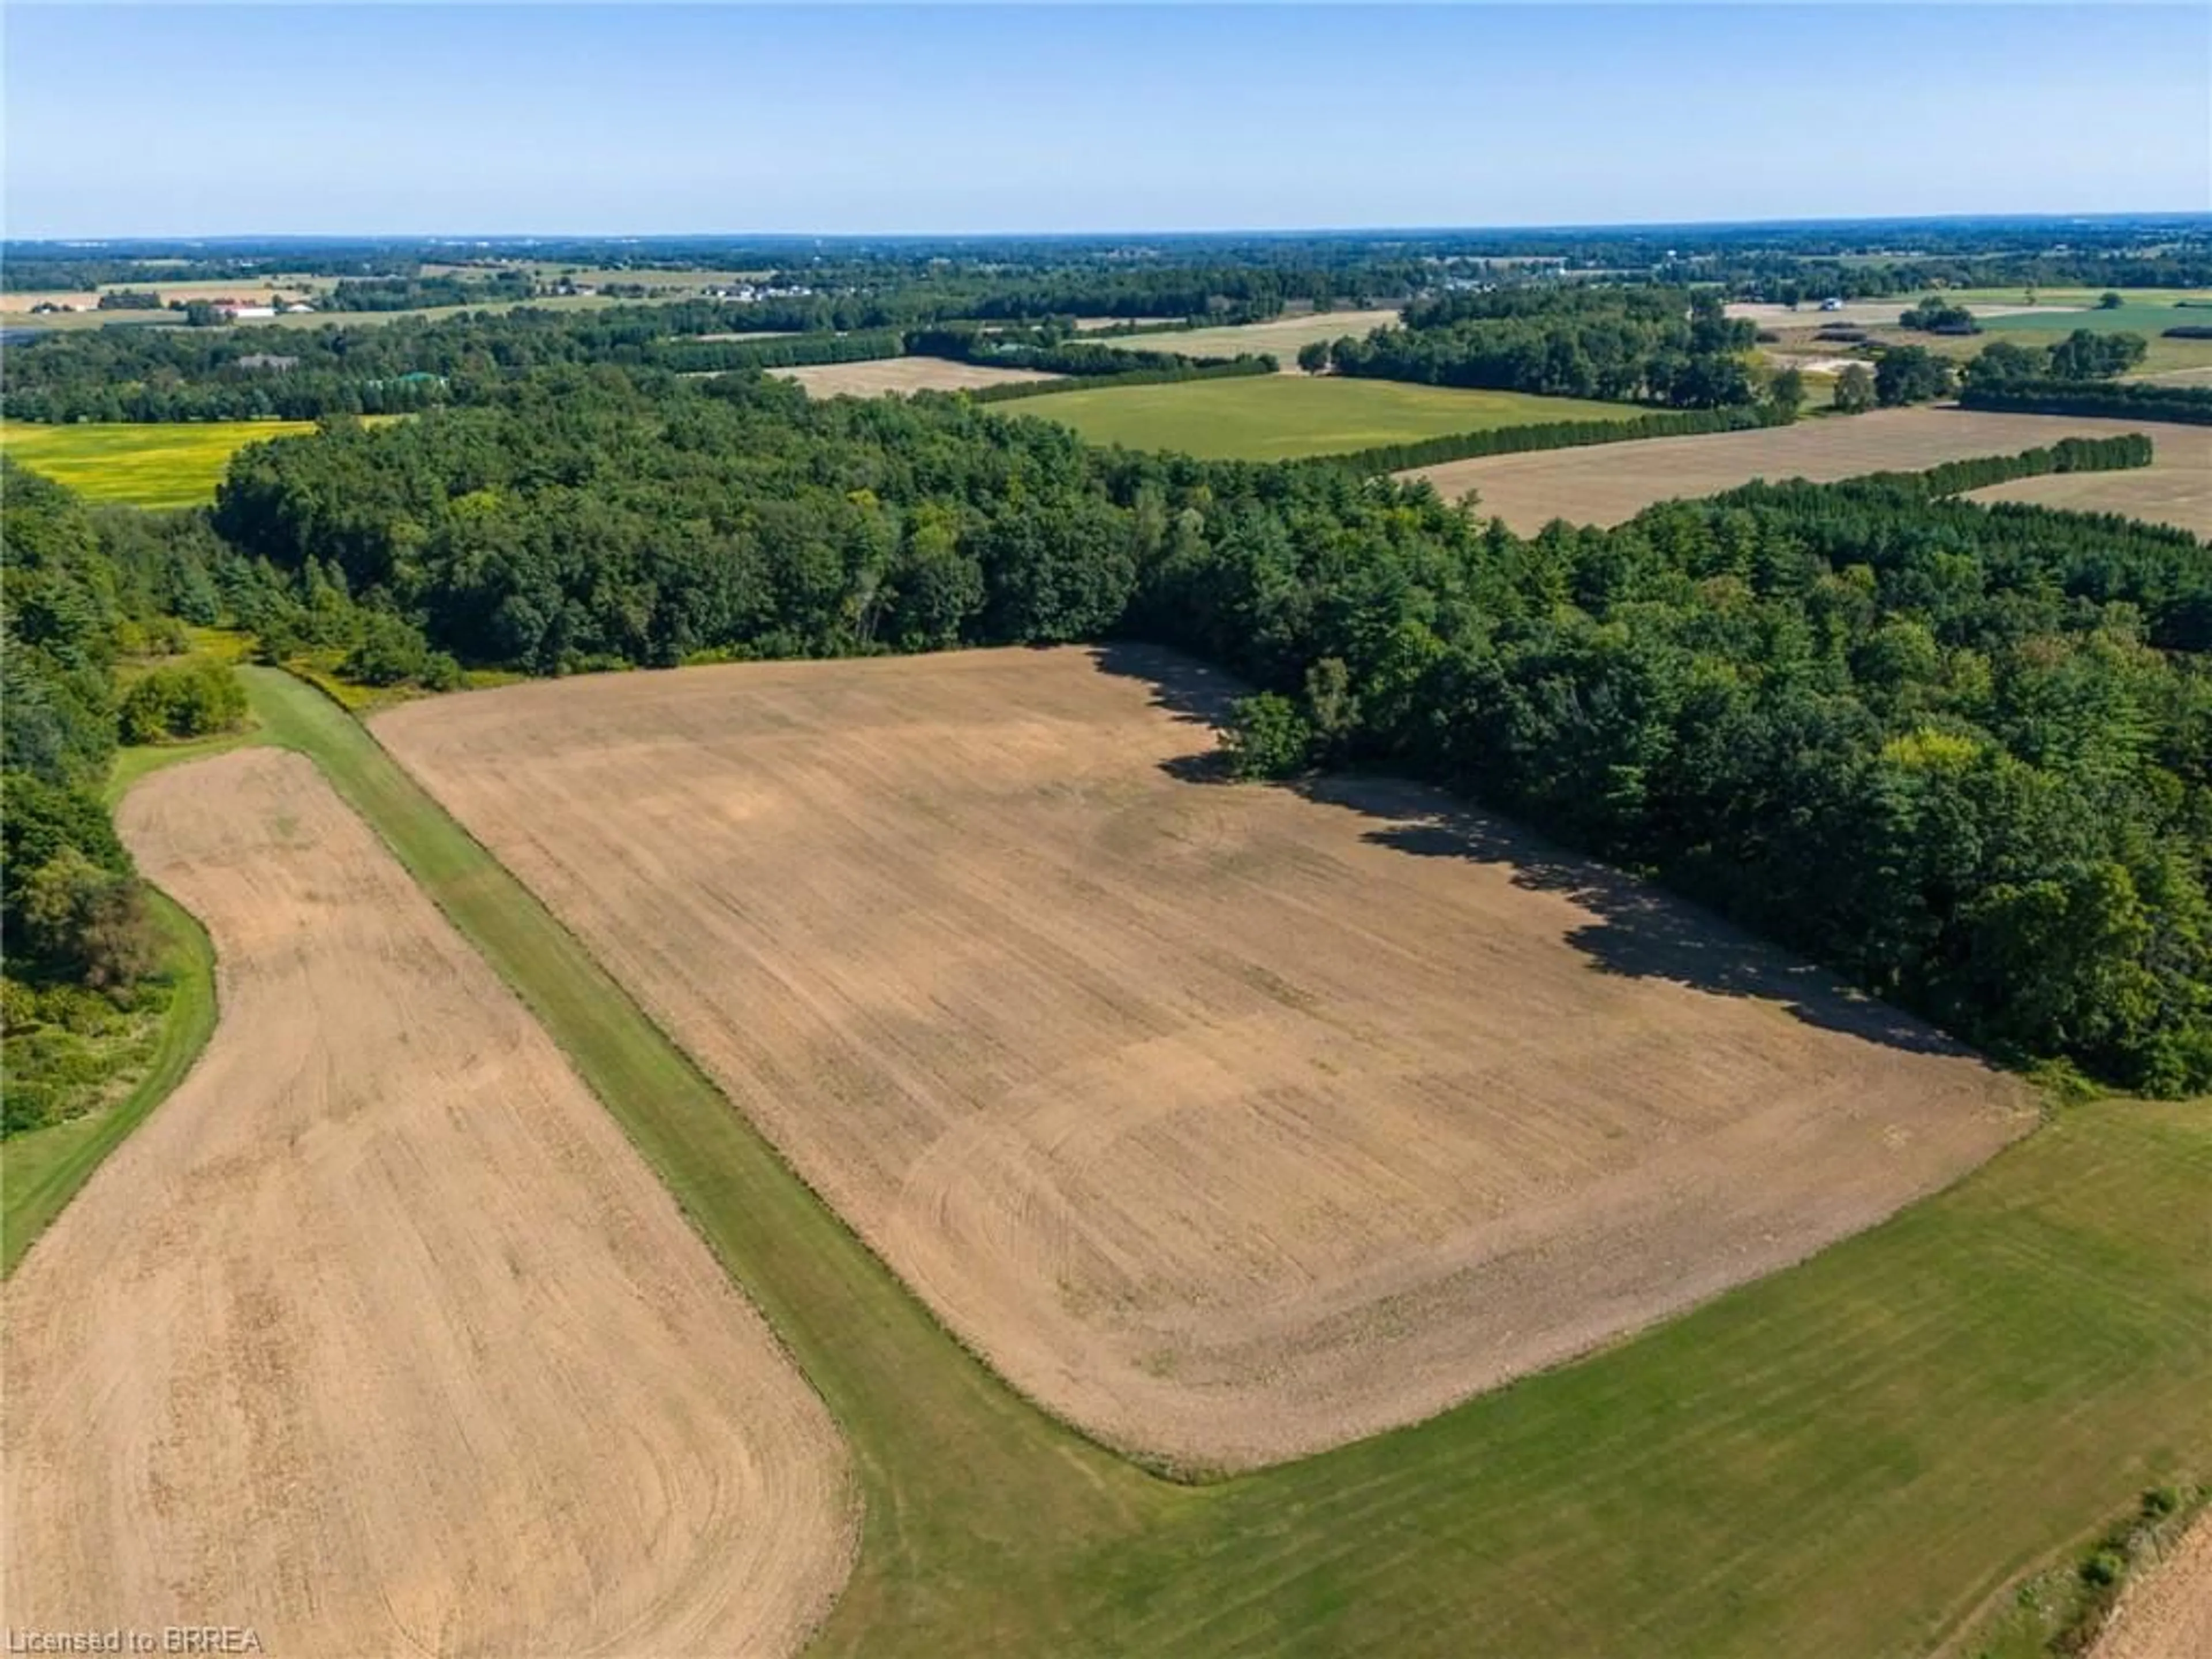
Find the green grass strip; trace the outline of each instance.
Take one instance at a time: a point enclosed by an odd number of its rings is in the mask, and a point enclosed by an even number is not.
[[[11,1274],[31,1247],[106,1158],[187,1075],[214,1031],[217,1012],[214,951],[206,933],[196,919],[149,883],[149,903],[165,942],[164,963],[175,982],[152,1055],[142,1076],[121,1101],[64,1122],[9,1137],[0,1146],[0,1279]],[[112,808],[137,781],[156,770],[258,741],[258,733],[248,729],[180,744],[122,749],[116,756],[103,793]]]
[[[540,1018],[775,1328],[842,1426],[867,1504],[861,1559],[816,1650],[826,1655],[1470,1655],[1850,1656],[1927,1652],[1996,1590],[2128,1505],[2142,1486],[2204,1464],[2212,1444],[2212,1240],[2202,1221],[2212,1177],[2212,1110],[2116,1102],[2072,1110],[1952,1190],[1836,1249],[1577,1364],[1497,1391],[1426,1423],[1283,1468],[1203,1487],[1170,1484],[1103,1450],[1034,1409],[958,1347],[534,897],[430,799],[351,717],[301,683],[258,669],[248,675],[267,737],[307,752]]]
[[[166,940],[165,963],[174,981],[155,1050],[145,1071],[124,1100],[74,1119],[9,1137],[0,1147],[0,1276],[10,1274],[34,1242],[86,1182],[102,1160],[134,1130],[189,1073],[214,1031],[217,1011],[213,948],[199,922],[158,890],[147,889],[151,912]]]

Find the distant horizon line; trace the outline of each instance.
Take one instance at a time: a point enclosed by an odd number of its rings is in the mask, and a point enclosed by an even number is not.
[[[2166,209],[1828,215],[1793,217],[1631,220],[1543,222],[1276,226],[1225,226],[1208,228],[1115,227],[1082,229],[806,230],[528,231],[317,231],[127,233],[0,236],[0,247],[103,247],[139,245],[223,246],[363,241],[470,244],[551,242],[760,242],[1091,240],[1140,238],[1262,238],[1632,233],[1698,230],[1999,224],[2048,224],[2212,221],[2212,209]]]

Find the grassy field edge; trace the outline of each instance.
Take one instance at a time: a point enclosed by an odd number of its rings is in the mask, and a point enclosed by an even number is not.
[[[11,1274],[36,1241],[106,1158],[189,1074],[214,1033],[219,1014],[214,948],[203,926],[188,912],[150,884],[147,890],[150,909],[165,938],[167,962],[176,980],[151,1062],[123,1100],[76,1119],[31,1132],[0,1148],[0,1164],[5,1164],[4,1205],[0,1205],[0,1279]],[[19,1140],[33,1147],[28,1173],[25,1175],[24,1149]],[[45,1147],[34,1144],[47,1136],[60,1138]]]
[[[165,960],[176,981],[152,1058],[125,1097],[110,1106],[0,1143],[0,1280],[12,1274],[31,1247],[111,1153],[190,1073],[212,1036],[219,1017],[214,946],[198,919],[150,883],[145,885],[150,910],[165,942]],[[111,808],[140,780],[155,771],[259,741],[258,731],[250,728],[181,744],[131,747],[118,750],[103,792]]]

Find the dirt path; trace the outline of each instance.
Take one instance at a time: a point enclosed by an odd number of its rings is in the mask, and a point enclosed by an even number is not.
[[[120,823],[144,871],[207,923],[219,951],[222,1022],[201,1064],[42,1238],[5,1290],[5,1626],[45,1632],[212,1624],[251,1627],[274,1659],[384,1654],[728,1656],[788,1654],[826,1610],[850,1565],[855,1521],[845,1454],[826,1413],[548,1038],[302,757],[257,749],[157,774],[129,795]]]
[[[2092,1652],[2091,1659],[2206,1659],[2212,1655],[2212,1510],[2203,1514],[2167,1558],[2130,1583],[2111,1622]]]
[[[379,718],[378,734],[609,966],[920,1294],[1030,1395],[1115,1443],[1218,1467],[1278,1461],[1414,1419],[1802,1257],[1971,1168],[2025,1127],[2014,1085],[1919,1026],[1845,998],[1830,980],[1644,888],[1408,785],[1333,783],[1322,796],[1187,781],[1213,737],[1191,714],[1224,689],[1218,678],[1168,653],[1065,649],[612,675],[422,702]]]

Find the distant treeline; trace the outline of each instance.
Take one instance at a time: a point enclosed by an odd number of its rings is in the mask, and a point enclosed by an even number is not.
[[[1134,635],[1191,650],[1279,698],[1294,760],[1389,768],[1511,811],[1556,836],[1679,887],[1972,1039],[2014,1054],[2065,1055],[2130,1086],[2172,1093],[2212,1088],[2212,562],[2186,533],[2112,520],[1935,498],[2027,471],[2141,461],[2141,439],[2058,447],[2018,459],[1832,486],[1779,485],[1657,507],[1613,530],[1553,528],[1527,539],[1412,488],[1334,465],[1234,464],[1092,449],[1051,422],[1005,418],[965,398],[819,401],[756,376],[658,386],[565,369],[504,385],[487,406],[254,447],[234,461],[214,519],[264,581],[240,606],[278,634],[349,604],[465,659],[544,672],[696,658],[843,653]]]
[[[500,313],[471,313],[432,320],[402,317],[381,326],[329,323],[272,337],[257,331],[107,329],[58,331],[11,350],[0,404],[11,417],[41,422],[143,422],[287,418],[415,411],[437,404],[483,402],[501,381],[555,365],[605,365],[628,371],[700,374],[878,359],[914,352],[1084,375],[1184,369],[1194,362],[1170,353],[1121,352],[1051,326],[921,324],[724,339],[701,337],[762,319],[724,301],[568,311],[522,307]]]
[[[523,301],[532,297],[537,285],[533,277],[526,270],[492,270],[477,276],[466,277],[448,274],[428,276],[418,275],[347,278],[337,281],[325,304],[337,311],[379,313],[443,307]]]
[[[216,243],[139,240],[102,246],[9,241],[0,252],[0,283],[11,290],[89,288],[104,283],[259,277],[277,270],[340,276],[417,275],[425,264],[465,264],[471,275],[527,263],[619,270],[641,282],[673,270],[719,269],[829,293],[929,285],[941,291],[1027,289],[996,315],[1199,315],[1249,307],[1257,314],[1285,301],[1367,302],[1416,293],[1443,276],[1505,281],[1599,273],[1636,282],[1714,283],[1770,299],[1794,283],[1801,297],[1905,295],[1968,286],[2183,287],[2212,284],[2212,229],[2201,214],[1518,229],[1445,229],[1301,233],[1188,233],[1142,236],[868,237],[726,236],[475,240],[465,250],[433,238],[238,239]]]
[[[404,318],[380,326],[333,324],[285,332],[277,342],[253,331],[77,331],[56,333],[11,351],[0,404],[11,417],[36,421],[195,421],[414,412],[441,404],[484,402],[501,383],[542,367],[602,365],[638,373],[707,374],[884,359],[912,353],[1066,374],[1122,376],[1143,372],[1173,380],[1229,361],[1113,349],[1053,326],[945,325],[715,339],[674,331],[729,321],[730,307],[718,302],[564,313],[532,307],[428,320]]]
[[[1350,337],[1301,352],[1301,365],[1343,374],[1429,384],[1702,408],[1751,403],[1758,393],[1743,359],[1755,340],[1753,323],[1725,317],[1718,293],[1660,288],[1531,286],[1443,295],[1407,306],[1402,325],[1379,328],[1362,338]]]
[[[905,354],[905,337],[896,330],[874,330],[848,334],[805,334],[758,340],[674,340],[651,344],[644,354],[654,366],[684,374],[798,367],[893,358]]]
[[[1959,395],[1961,406],[1981,410],[2212,425],[2212,387],[2160,385],[2137,381],[2089,382],[2060,380],[2006,380],[1992,383],[1972,379]]]
[[[1188,359],[1175,366],[1133,370],[1092,376],[1094,387],[1124,388],[1200,380],[1272,375],[1279,372],[1279,363],[1269,354],[1225,359]],[[998,403],[1067,392],[1071,388],[1061,380],[1009,382],[969,389],[961,394],[977,402]]]

